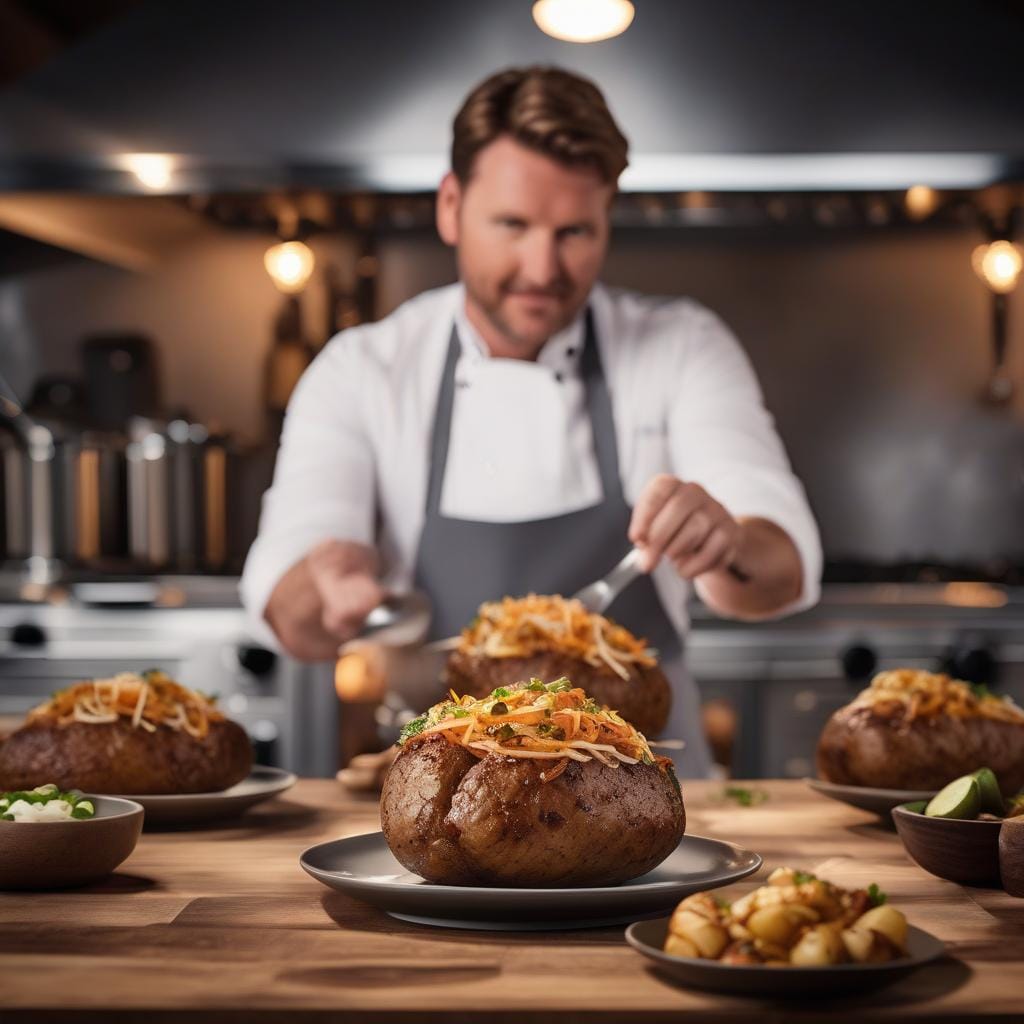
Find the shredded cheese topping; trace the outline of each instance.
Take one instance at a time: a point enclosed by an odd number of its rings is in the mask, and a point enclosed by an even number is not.
[[[53,720],[62,725],[72,722],[95,724],[113,723],[122,718],[130,720],[131,726],[152,733],[161,725],[176,731],[183,730],[193,737],[201,739],[207,735],[210,721],[224,720],[223,714],[216,709],[211,698],[178,684],[161,671],[153,670],[142,674],[124,673],[108,678],[79,682],[55,694],[49,701],[29,711],[28,720]]]
[[[540,775],[543,782],[551,781],[565,770],[570,760],[585,762],[596,760],[609,767],[642,763],[656,765],[664,772],[671,764],[669,759],[653,755],[644,736],[614,711],[600,706],[566,678],[547,684],[538,679],[499,687],[483,699],[452,694],[451,699],[434,705],[426,714],[406,725],[399,743],[404,746],[438,733],[454,744],[464,746],[479,758],[493,753],[514,758],[549,760],[557,763]]]
[[[911,669],[899,669],[880,673],[874,677],[869,687],[861,692],[850,707],[867,707],[883,717],[903,716],[906,721],[943,715],[959,718],[983,717],[1024,725],[1024,711],[1009,698],[989,694],[983,687],[976,690],[969,684],[946,675]]]
[[[539,653],[556,652],[579,658],[595,668],[609,670],[624,679],[630,679],[630,664],[652,667],[656,662],[656,652],[646,647],[646,641],[601,615],[587,611],[577,599],[531,594],[524,598],[505,598],[499,602],[488,602],[480,606],[477,618],[461,633],[459,649],[466,654],[494,658],[529,657]]]

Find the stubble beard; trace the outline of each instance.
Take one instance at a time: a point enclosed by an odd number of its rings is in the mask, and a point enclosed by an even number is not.
[[[469,301],[475,306],[490,325],[512,349],[535,357],[550,338],[568,326],[579,312],[579,308],[567,309],[540,339],[515,330],[501,311],[501,299],[505,293],[505,288],[500,289],[498,300],[492,301],[477,289],[466,278],[464,282]]]

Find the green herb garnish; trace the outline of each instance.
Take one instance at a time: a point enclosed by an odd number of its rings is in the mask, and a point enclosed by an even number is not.
[[[573,689],[573,685],[570,680],[565,677],[561,678],[552,682],[547,684],[546,688],[549,693],[567,692]]]
[[[800,885],[819,880],[814,874],[800,870],[795,870],[793,876],[795,884]]]
[[[982,700],[996,696],[990,691],[990,690],[986,683],[970,683],[970,688],[972,693],[977,699]]]
[[[398,745],[402,745],[411,738],[422,733],[426,727],[428,722],[427,715],[423,715],[408,722],[401,730],[398,741]]]
[[[510,696],[511,691],[504,687],[497,687],[492,693],[492,697],[499,698],[505,698]]]
[[[764,802],[768,799],[768,795],[765,791],[736,786],[729,786],[724,789],[724,798],[734,800],[741,806],[746,807],[750,807]]]
[[[876,883],[872,883],[868,888],[867,892],[872,905],[876,907],[884,904],[887,900],[887,894],[881,890]]]

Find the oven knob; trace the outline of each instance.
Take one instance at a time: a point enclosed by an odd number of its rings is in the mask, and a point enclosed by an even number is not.
[[[964,646],[952,650],[947,656],[943,666],[944,670],[957,679],[976,684],[991,684],[995,682],[998,667],[993,653],[988,648]]]
[[[26,647],[36,647],[44,645],[47,639],[45,632],[40,626],[30,622],[23,622],[13,626],[10,631],[10,641],[16,645]]]
[[[244,670],[257,677],[268,675],[276,667],[277,655],[273,652],[259,645],[242,643],[238,645],[237,652],[238,663]]]
[[[877,655],[873,649],[863,644],[852,644],[841,653],[840,658],[843,672],[849,682],[863,682],[870,678],[875,672],[877,665]]]

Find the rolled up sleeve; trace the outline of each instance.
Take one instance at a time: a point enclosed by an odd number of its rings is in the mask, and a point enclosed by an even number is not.
[[[321,541],[335,539],[373,544],[375,509],[375,477],[372,450],[365,429],[363,410],[366,399],[357,348],[346,332],[328,343],[304,374],[289,401],[271,487],[263,497],[258,535],[248,554],[239,587],[252,630],[265,643],[278,646],[263,616],[270,596],[283,575]]]
[[[803,568],[803,588],[800,598],[776,614],[790,614],[812,606],[819,600],[822,554],[819,532],[802,485],[793,472],[747,356],[727,326],[707,309],[697,310],[683,350],[678,376],[679,386],[670,405],[668,432],[673,472],[682,479],[699,483],[735,517],[760,517],[774,523],[786,532],[797,548]],[[703,597],[699,581],[696,590]]]

